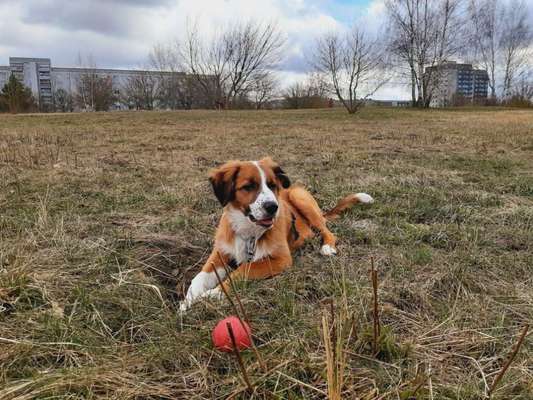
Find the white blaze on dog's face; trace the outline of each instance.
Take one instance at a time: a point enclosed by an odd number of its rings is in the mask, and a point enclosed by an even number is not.
[[[215,194],[223,206],[230,205],[231,214],[237,219],[247,220],[251,224],[264,229],[269,229],[273,224],[278,213],[279,203],[277,198],[279,191],[290,186],[290,181],[281,168],[269,158],[265,158],[259,161],[249,161],[245,162],[237,161],[229,162],[212,172],[210,178]],[[236,212],[242,214],[237,216]]]
[[[262,225],[266,225],[276,217],[279,206],[276,194],[274,193],[277,189],[275,178],[266,180],[267,178],[262,166],[256,161],[252,162],[256,167],[259,173],[259,180],[256,199],[249,206],[250,211],[249,218],[254,222],[258,222]],[[264,220],[264,224],[260,222]]]

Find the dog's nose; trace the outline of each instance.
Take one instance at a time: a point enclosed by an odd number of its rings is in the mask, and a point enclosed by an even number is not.
[[[273,215],[275,214],[278,209],[278,204],[275,202],[268,202],[264,203],[263,207],[268,214],[272,216]]]

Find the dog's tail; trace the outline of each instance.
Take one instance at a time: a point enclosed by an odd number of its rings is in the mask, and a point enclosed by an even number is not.
[[[341,199],[334,208],[324,213],[324,217],[328,220],[333,220],[339,217],[340,214],[346,210],[359,203],[370,204],[374,202],[374,199],[369,195],[365,193],[358,193],[349,195]]]

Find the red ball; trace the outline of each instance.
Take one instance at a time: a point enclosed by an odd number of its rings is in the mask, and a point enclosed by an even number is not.
[[[236,344],[238,349],[241,350],[251,347],[251,330],[249,326],[245,321],[241,322],[237,316],[230,316],[218,322],[212,333],[212,340],[215,347],[218,351],[228,352],[232,351],[233,347],[227,324],[230,324],[234,335]]]

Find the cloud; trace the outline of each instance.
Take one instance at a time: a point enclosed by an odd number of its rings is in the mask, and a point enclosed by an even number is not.
[[[120,68],[138,67],[144,64],[151,49],[156,43],[168,43],[184,35],[188,21],[195,20],[201,31],[207,35],[232,22],[250,20],[275,22],[286,36],[285,59],[279,67],[282,77],[303,77],[310,68],[309,58],[310,50],[319,34],[346,29],[354,22],[377,30],[383,9],[383,0],[147,0],[0,0],[0,65],[7,65],[9,56],[50,57],[54,66],[75,66],[79,54],[91,55],[99,67]]]
[[[109,67],[126,66],[136,59],[140,64],[155,43],[167,42],[184,35],[187,18],[197,20],[201,30],[207,33],[221,27],[231,21],[252,19],[276,22],[287,35],[287,43],[291,60],[287,63],[288,67],[302,70],[304,64],[296,60],[302,58],[306,47],[318,33],[338,27],[341,23],[320,8],[320,1],[288,0],[89,0],[76,1],[63,0],[5,0],[0,3],[0,49],[0,61],[14,55],[37,56],[54,55],[54,63],[69,64],[73,62],[73,55],[79,52],[92,53],[99,63]]]
[[[81,2],[43,1],[29,1],[23,2],[21,23],[31,26],[47,26],[54,29],[59,29],[70,32],[87,31],[94,32],[106,35],[119,36],[126,35],[134,33],[134,25],[129,22],[136,17],[137,9],[124,3],[111,3],[98,7],[98,2],[93,3]]]

